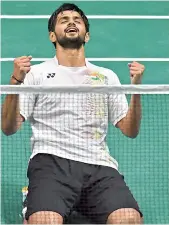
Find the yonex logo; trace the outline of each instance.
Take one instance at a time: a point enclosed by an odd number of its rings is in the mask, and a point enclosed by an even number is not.
[[[55,75],[55,73],[48,73],[47,78],[53,78]]]

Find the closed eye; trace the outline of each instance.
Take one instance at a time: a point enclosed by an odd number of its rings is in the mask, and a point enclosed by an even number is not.
[[[60,17],[59,22],[62,24],[68,22],[69,18],[70,17],[65,16],[61,18]]]
[[[68,21],[65,20],[61,21],[61,24],[68,23],[66,22]]]
[[[74,20],[76,23],[81,23],[81,18],[76,16],[75,15]]]
[[[74,21],[79,24],[81,23],[81,21],[77,20]]]

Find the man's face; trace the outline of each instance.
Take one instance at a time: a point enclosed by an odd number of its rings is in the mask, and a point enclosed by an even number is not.
[[[56,46],[57,44],[57,43],[64,48],[73,49],[79,49],[84,43],[88,41],[89,35],[90,34],[86,33],[86,30],[84,22],[82,18],[78,12],[74,11],[67,10],[58,14],[56,22],[55,30],[56,42]]]

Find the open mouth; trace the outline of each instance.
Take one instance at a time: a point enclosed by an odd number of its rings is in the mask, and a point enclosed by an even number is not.
[[[70,27],[66,29],[65,32],[68,33],[78,32],[78,29],[75,27]]]

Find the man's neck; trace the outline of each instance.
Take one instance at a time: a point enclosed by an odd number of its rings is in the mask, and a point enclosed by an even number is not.
[[[57,48],[56,55],[59,65],[65,66],[68,67],[80,67],[85,66],[85,58],[84,47],[81,48],[77,50],[78,49],[64,49],[59,46]]]

